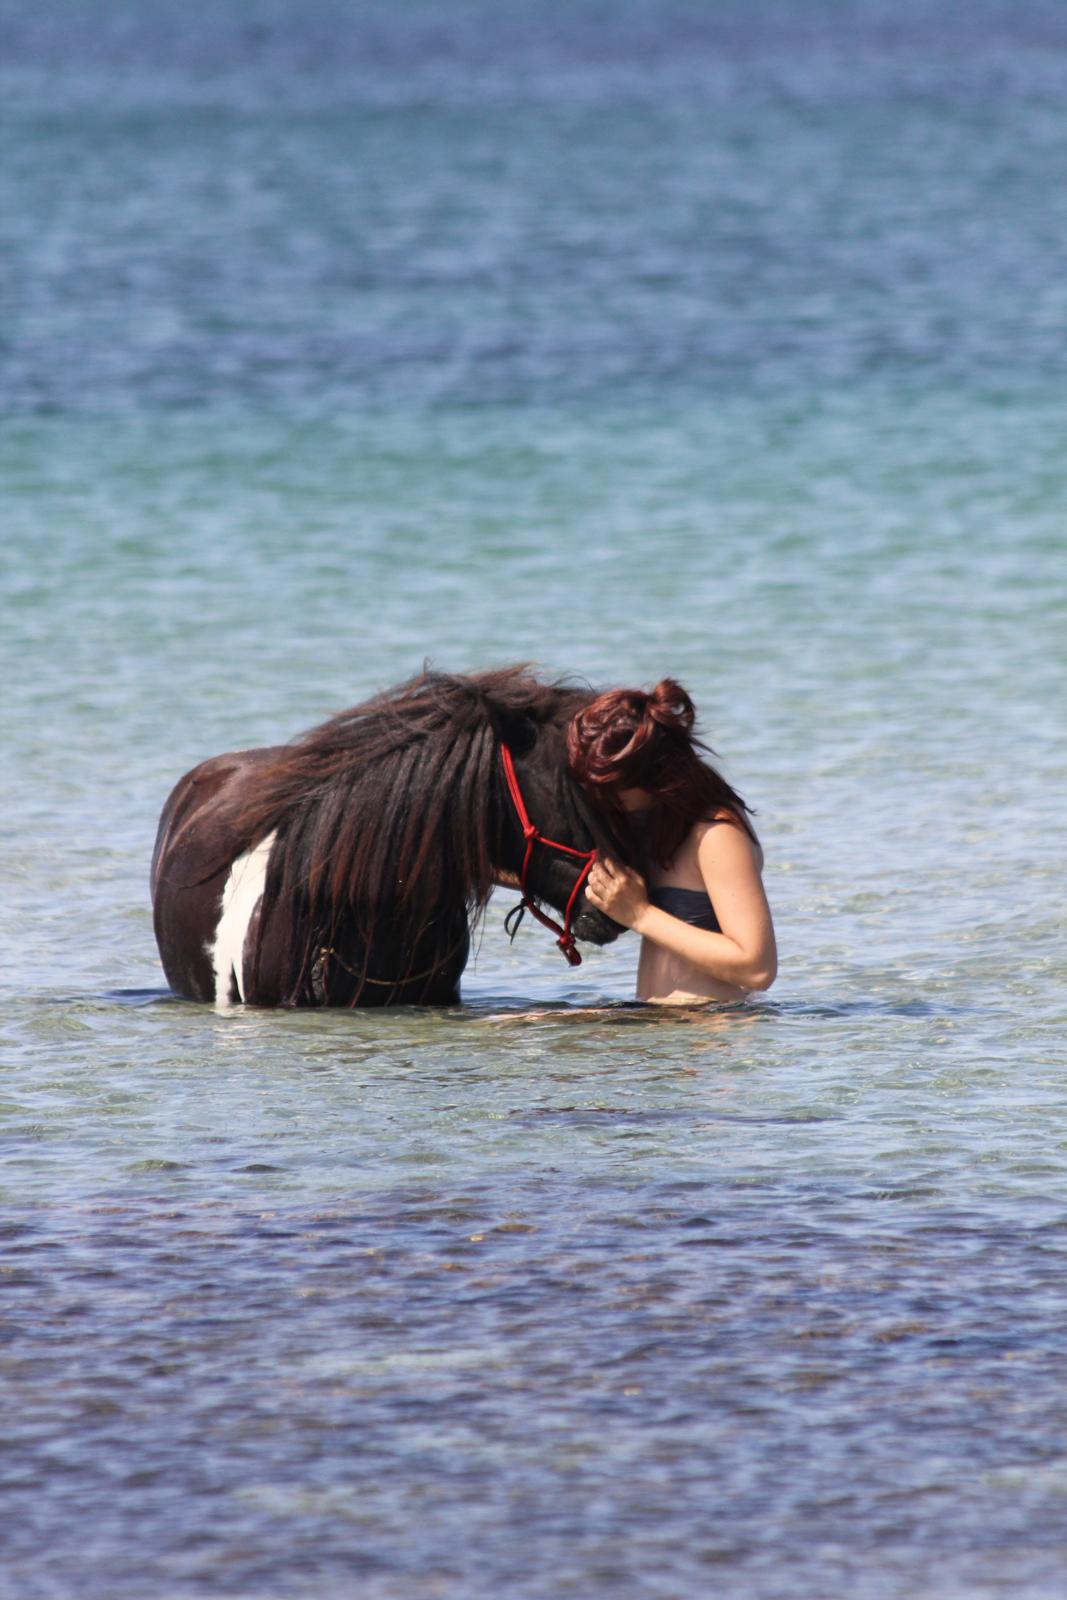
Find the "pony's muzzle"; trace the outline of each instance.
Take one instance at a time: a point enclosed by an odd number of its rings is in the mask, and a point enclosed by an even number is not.
[[[612,943],[625,931],[624,927],[614,921],[591,905],[586,904],[579,910],[572,923],[572,930],[576,938],[584,942],[602,946]]]

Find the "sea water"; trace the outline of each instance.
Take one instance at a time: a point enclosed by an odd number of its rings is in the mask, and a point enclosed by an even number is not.
[[[1067,31],[1052,0],[862,1],[364,2],[0,3],[0,402],[3,739],[0,1372],[4,1401],[0,1594],[14,1598],[488,1600],[1060,1597],[1067,1563],[1067,1085],[1065,1081],[1064,794]],[[631,937],[569,969],[536,926],[508,945],[494,900],[456,1009],[427,1013],[219,1015],[168,996],[153,946],[146,877],[158,811],[173,780],[208,753],[288,737],[428,660],[451,670],[526,659],[604,685],[681,678],[730,777],[756,809],[782,951],[778,985],[749,1005],[674,1014],[628,1007],[637,954]]]

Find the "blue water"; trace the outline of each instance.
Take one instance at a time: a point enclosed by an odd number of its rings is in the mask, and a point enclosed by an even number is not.
[[[0,1359],[3,1600],[335,1599],[768,1600],[1057,1600],[1063,1591],[1067,1451],[1064,756],[1067,25],[1052,3],[607,3],[216,4],[0,2],[0,679],[3,683]],[[221,1016],[167,997],[154,949],[145,881],[157,814],[173,779],[207,753],[288,737],[429,659],[452,669],[530,658],[603,684],[681,677],[731,778],[757,810],[783,961],[776,988],[746,1007],[674,1016],[628,1008],[637,953],[629,939],[569,970],[537,928],[508,946],[494,901],[458,1008],[442,1014]]]

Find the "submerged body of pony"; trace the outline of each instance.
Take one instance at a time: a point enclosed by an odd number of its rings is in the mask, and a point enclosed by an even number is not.
[[[584,900],[580,861],[597,848],[620,848],[567,773],[565,728],[589,693],[564,685],[543,683],[522,667],[468,676],[427,673],[333,718],[291,745],[237,752],[208,759],[179,781],[163,810],[152,866],[153,920],[166,977],[177,994],[218,1005],[365,1006],[454,1003],[475,925],[495,882],[524,880],[524,895],[565,913],[566,933],[603,945],[621,930]],[[529,819],[525,830],[507,789],[504,751],[508,751],[529,814],[556,845],[531,852]]]

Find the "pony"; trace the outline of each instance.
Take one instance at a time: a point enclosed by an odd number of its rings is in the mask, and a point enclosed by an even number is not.
[[[180,779],[163,807],[152,861],[151,880],[155,934],[167,982],[179,996],[224,1007],[239,1003],[270,1007],[364,1007],[455,1004],[475,929],[495,883],[521,885],[523,898],[512,917],[526,909],[557,932],[565,956],[576,964],[575,937],[604,946],[623,930],[586,900],[582,886],[597,849],[626,858],[626,845],[589,803],[566,766],[566,729],[593,693],[564,681],[544,682],[523,665],[464,675],[428,670],[333,717],[289,744],[234,752],[207,759]],[[564,912],[562,930],[542,908]]]

